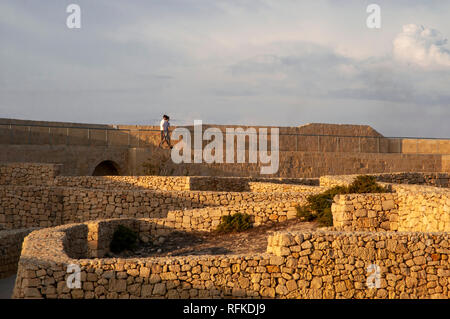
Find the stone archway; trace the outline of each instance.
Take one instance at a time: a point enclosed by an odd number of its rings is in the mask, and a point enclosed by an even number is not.
[[[116,163],[110,160],[105,160],[107,161],[103,161],[96,166],[92,174],[94,176],[116,176],[120,175],[119,165]]]

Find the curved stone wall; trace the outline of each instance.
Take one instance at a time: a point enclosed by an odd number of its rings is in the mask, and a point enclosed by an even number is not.
[[[288,233],[276,233],[269,238],[267,253],[248,255],[193,256],[158,258],[129,258],[125,259],[107,258],[85,259],[89,255],[101,257],[103,247],[107,247],[114,227],[123,223],[141,232],[142,226],[149,221],[137,220],[115,220],[62,226],[34,231],[24,241],[13,298],[218,298],[237,297],[258,298],[449,298],[449,250],[448,233],[408,233],[386,232],[380,233],[366,232],[346,233],[327,231]],[[80,288],[70,289],[67,285],[67,266],[78,265],[80,272]],[[148,227],[152,235],[158,235],[156,228]],[[376,270],[375,275],[370,272],[371,266]]]

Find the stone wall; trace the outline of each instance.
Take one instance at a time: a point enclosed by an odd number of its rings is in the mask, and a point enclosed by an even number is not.
[[[366,174],[384,172],[442,172],[443,168],[442,155],[432,154],[409,154],[375,153],[331,152],[283,151],[279,153],[279,169],[276,174],[267,176],[261,175],[260,172],[262,166],[267,166],[260,163],[242,163],[230,164],[226,163],[200,164],[170,164],[168,167],[169,171],[173,171],[173,175],[185,175],[186,173],[191,176],[231,176],[274,177],[307,178],[316,178],[323,175],[362,174]],[[149,151],[149,153],[141,152],[136,153],[136,160],[134,165],[138,168],[143,164],[143,159],[147,160],[153,153]],[[135,174],[143,175],[142,171]],[[138,158],[142,156],[142,160]]]
[[[127,190],[138,189],[173,190],[216,191],[238,192],[251,191],[254,189],[261,192],[265,189],[268,191],[276,191],[276,188],[283,192],[292,185],[292,190],[301,189],[303,185],[319,185],[319,180],[311,178],[269,178],[247,177],[229,177],[207,176],[100,176],[57,176],[54,181],[54,186],[105,189],[129,189]],[[257,183],[267,183],[258,187]],[[312,188],[306,188],[302,191],[308,190],[312,190]],[[288,188],[284,184],[289,184]],[[273,184],[272,188],[269,184]]]
[[[450,232],[450,191],[446,188],[441,188],[417,185],[399,185],[393,184],[392,188],[395,193],[387,194],[358,194],[336,195],[332,206],[333,222],[334,227],[339,230],[350,231],[382,231],[386,230],[399,231],[446,232]]]
[[[406,173],[396,173],[374,174],[370,174],[376,176],[377,181],[389,183],[400,184],[415,184],[432,186],[441,187],[450,187],[450,174],[441,172],[425,172],[421,173],[413,172],[408,172]]]
[[[422,231],[430,232],[443,231],[450,232],[450,190],[445,188],[441,188],[413,185],[394,185],[392,186],[396,193],[396,200],[398,207],[398,231]]]
[[[251,192],[260,192],[264,193],[277,192],[285,192],[316,193],[321,193],[324,189],[323,187],[315,186],[304,185],[286,184],[266,182],[249,182],[249,188]]]
[[[279,158],[280,162],[278,172],[273,177],[316,178],[323,175],[353,174],[357,172],[361,174],[383,172],[450,172],[448,162],[443,160],[445,156],[438,154],[405,154],[311,151],[302,151],[281,151]],[[158,150],[154,147],[146,148],[141,147],[137,148],[116,147],[71,145],[0,145],[0,162],[38,162],[63,164],[62,175],[92,175],[96,166],[103,161],[108,160],[113,161],[120,169],[120,175],[146,175],[142,165],[152,158]],[[168,175],[189,176],[240,176],[267,177],[260,174],[261,164],[243,163],[229,164],[225,163],[217,164],[178,164],[170,163],[167,168]]]
[[[270,237],[267,251],[285,259],[291,256],[298,258],[298,264],[304,265],[306,275],[311,279],[297,284],[306,287],[299,297],[305,298],[312,297],[318,298],[450,298],[449,242],[447,233],[395,232],[345,232],[317,231],[298,233],[277,233]],[[378,265],[380,273],[379,288],[368,288],[366,284],[368,272],[367,267],[372,264]]]
[[[189,177],[181,176],[57,176],[54,182],[55,186],[97,189],[113,190],[117,189],[126,190],[143,189],[166,190],[174,190],[181,191],[190,189],[189,184]]]
[[[47,227],[76,222],[105,218],[120,218],[135,217],[139,218],[166,217],[169,211],[211,207],[235,205],[239,206],[252,205],[252,203],[283,202],[303,202],[306,193],[274,193],[228,192],[184,191],[130,190],[104,190],[81,188],[14,186],[0,187],[0,223],[9,229],[36,227]]]
[[[302,187],[303,185],[318,186],[320,180],[312,178],[275,178],[253,177],[228,177],[206,176],[192,176],[190,179],[190,190],[213,191],[229,191],[234,192],[257,191],[261,192],[265,189],[270,192],[276,191],[277,187],[276,185],[284,186],[285,185]],[[278,189],[283,190],[280,186]],[[259,186],[257,184],[265,184]]]
[[[0,189],[0,224],[7,229],[16,229],[36,227],[49,227],[59,225],[63,223],[63,208],[64,204],[63,197],[61,190],[52,187],[36,186],[2,186]]]
[[[398,206],[396,194],[356,194],[336,195],[331,208],[333,217],[333,225],[337,230],[348,231],[381,231],[396,230],[395,223],[398,219]]]
[[[33,163],[0,163],[0,185],[52,185],[55,177],[60,173],[62,166],[57,164]]]
[[[397,172],[393,173],[363,174],[368,175],[375,176],[377,181],[386,183],[405,184],[416,184],[440,187],[450,187],[450,174],[443,172]],[[320,186],[326,187],[345,186],[351,184],[356,177],[362,174],[352,174],[350,175],[328,175],[320,177]]]
[[[380,233],[366,232],[346,233],[327,231],[288,233],[276,233],[269,237],[267,253],[247,255],[191,256],[156,258],[129,258],[125,259],[109,258],[86,259],[88,239],[97,239],[93,247],[102,247],[100,238],[108,241],[110,236],[94,236],[95,230],[85,238],[88,231],[86,225],[66,225],[55,228],[36,231],[29,235],[24,241],[13,298],[106,298],[110,299],[125,298],[228,298],[232,297],[251,298],[449,298],[449,243],[447,233],[408,233],[386,232]],[[69,289],[66,282],[69,275],[66,270],[69,264],[80,265],[81,288]],[[368,287],[367,283],[372,274],[368,267],[375,264],[379,271],[374,282],[375,288]],[[111,227],[104,234],[111,234]]]
[[[281,202],[271,202],[267,201],[254,203],[241,203],[241,205],[222,206],[198,209],[170,211],[167,216],[165,225],[178,229],[189,231],[195,230],[200,231],[210,231],[215,230],[220,223],[222,216],[232,215],[238,213],[243,213],[251,215],[253,226],[258,226],[274,222],[282,222],[291,219],[296,218],[296,206],[306,204],[306,195],[303,198],[299,197],[294,201],[290,202],[285,201]]]
[[[23,241],[26,236],[32,231],[37,228],[33,228],[31,229],[3,230],[0,229],[0,279],[8,277],[16,273],[21,250]]]

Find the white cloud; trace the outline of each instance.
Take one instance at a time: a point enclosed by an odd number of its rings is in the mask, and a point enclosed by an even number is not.
[[[438,30],[427,28],[413,24],[403,25],[403,31],[393,40],[394,50],[394,56],[400,61],[417,65],[425,68],[450,67],[450,51],[446,48],[447,40]]]

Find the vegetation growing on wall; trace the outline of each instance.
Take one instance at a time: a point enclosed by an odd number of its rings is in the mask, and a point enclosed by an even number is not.
[[[217,228],[217,232],[224,233],[237,232],[241,232],[252,228],[252,223],[250,215],[245,213],[237,213],[235,214],[226,216],[222,216],[221,221]]]
[[[360,175],[348,186],[336,186],[318,194],[308,196],[306,205],[296,207],[297,211],[297,217],[304,221],[311,221],[316,220],[321,226],[332,226],[333,222],[331,208],[334,196],[341,194],[368,193],[384,193],[391,192],[390,190],[378,184],[374,176]]]

